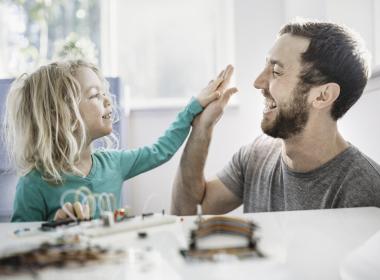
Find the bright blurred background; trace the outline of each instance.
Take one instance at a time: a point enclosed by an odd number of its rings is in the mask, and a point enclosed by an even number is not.
[[[338,124],[347,139],[375,160],[380,163],[380,151],[379,147],[380,131],[377,121],[380,115],[377,107],[380,102],[380,41],[380,2],[375,0],[249,0],[106,0],[0,0],[0,79],[13,78],[52,60],[70,57],[84,57],[99,65],[107,77],[119,77],[123,84],[123,97],[120,101],[122,121],[121,133],[122,148],[133,148],[153,143],[174,119],[176,114],[186,103],[190,96],[195,95],[228,63],[232,63],[236,69],[233,82],[241,91],[231,103],[215,131],[206,168],[206,174],[209,178],[224,166],[241,145],[248,143],[261,133],[260,124],[263,100],[258,91],[253,88],[252,83],[264,65],[266,53],[272,45],[281,26],[290,20],[299,17],[334,21],[348,25],[361,34],[372,54],[373,76],[363,97]],[[182,148],[169,163],[126,182],[124,190],[123,203],[129,205],[137,215],[142,211],[169,211],[172,185]],[[0,216],[6,217],[10,215],[17,178],[13,173],[2,171],[0,183]]]

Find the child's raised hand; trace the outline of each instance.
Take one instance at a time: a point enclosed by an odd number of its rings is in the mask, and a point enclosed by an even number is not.
[[[197,126],[201,125],[203,127],[209,128],[214,126],[218,121],[222,115],[225,108],[229,101],[231,96],[237,92],[238,92],[238,89],[234,87],[232,88],[228,88],[229,81],[233,73],[233,67],[229,65],[219,76],[223,77],[222,82],[218,85],[217,90],[221,93],[221,97],[216,100],[212,102],[205,108],[203,112],[196,117],[193,121],[193,126]]]
[[[72,204],[70,202],[66,202],[63,207],[58,210],[57,211],[54,218],[55,221],[75,217],[80,220],[86,220],[90,218],[90,209],[88,204],[86,204],[82,205],[80,202],[76,202]]]
[[[211,80],[207,86],[207,87],[203,89],[197,97],[197,99],[201,105],[201,106],[205,108],[210,103],[219,98],[223,93],[224,88],[226,87],[229,82],[231,76],[233,71],[233,67],[232,65],[228,65],[224,70],[220,72],[220,73],[215,80]]]

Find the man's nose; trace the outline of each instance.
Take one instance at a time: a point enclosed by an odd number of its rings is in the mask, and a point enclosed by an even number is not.
[[[254,82],[253,86],[257,89],[264,89],[268,87],[268,73],[267,69],[264,69],[257,77]]]

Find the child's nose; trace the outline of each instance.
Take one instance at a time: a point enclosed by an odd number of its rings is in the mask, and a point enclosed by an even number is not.
[[[104,95],[103,102],[104,102],[104,106],[106,107],[111,106],[112,102],[111,103],[111,99],[109,95]]]

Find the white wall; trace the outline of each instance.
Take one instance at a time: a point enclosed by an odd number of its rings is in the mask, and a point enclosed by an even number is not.
[[[307,1],[297,0],[286,0],[284,10],[286,19],[289,20],[300,15],[304,17],[316,18],[322,20],[328,20],[344,24],[352,28],[362,36],[368,48],[373,55],[373,63],[380,63],[379,50],[380,52],[380,36],[375,32],[380,30],[379,25],[378,12],[380,8],[378,1],[372,0],[363,0],[359,1],[355,0],[311,0]],[[370,81],[367,88],[376,89],[369,92],[366,91],[361,99],[347,113],[338,123],[338,125],[344,137],[353,144],[376,161],[380,163],[380,149],[378,149],[378,143],[380,139],[380,130],[378,124],[379,112],[377,104],[380,104],[380,82],[377,78],[375,86],[375,81]]]
[[[226,164],[232,155],[240,146],[253,140],[260,132],[261,113],[263,101],[260,94],[252,86],[253,81],[264,65],[266,54],[272,44],[280,26],[284,23],[283,8],[280,2],[276,0],[262,1],[253,1],[237,0],[235,7],[235,52],[236,84],[239,89],[239,106],[228,108],[215,130],[206,167],[206,176],[212,176]],[[151,194],[155,194],[145,211],[159,211],[164,208],[169,212],[172,184],[182,151],[181,149],[171,161],[164,165],[128,181],[127,186],[127,200],[136,213],[140,213],[146,200]],[[130,121],[128,144],[131,148],[151,143],[163,132],[174,119],[177,111],[164,111],[145,111],[131,112]]]
[[[207,177],[212,176],[226,164],[232,155],[242,145],[251,141],[261,133],[260,124],[263,99],[259,92],[253,88],[252,82],[264,65],[266,53],[273,43],[280,27],[288,20],[298,16],[331,20],[342,22],[356,29],[365,39],[369,44],[370,49],[374,50],[374,42],[372,22],[372,0],[360,0],[360,9],[358,1],[352,0],[348,1],[292,0],[280,1],[276,0],[258,1],[235,0],[235,52],[236,84],[239,89],[239,106],[228,108],[216,128],[210,150],[205,173]],[[136,213],[143,211],[144,203],[148,203],[144,211],[169,211],[170,205],[172,184],[182,151],[182,148],[169,163],[164,165],[130,180],[126,184],[126,200]],[[357,146],[380,163],[380,150],[375,146],[380,138],[380,130],[376,128],[377,105],[380,101],[380,92],[364,96],[340,124],[343,133],[349,141]],[[128,129],[128,147],[135,147],[152,143],[168,126],[175,117],[177,110],[153,110],[131,112]]]

